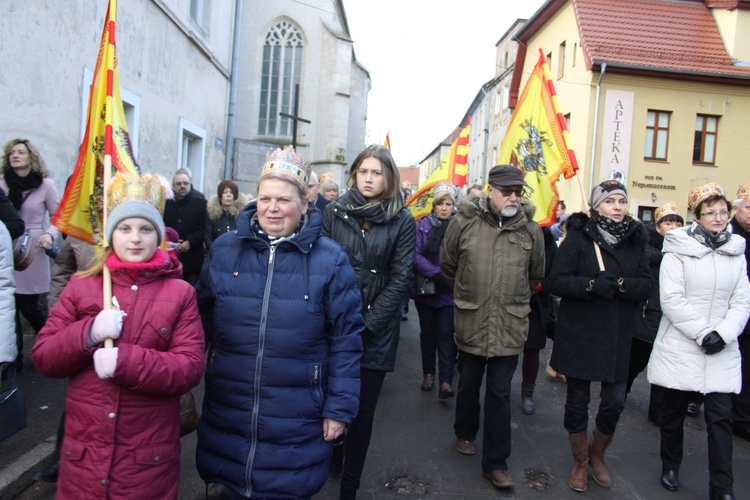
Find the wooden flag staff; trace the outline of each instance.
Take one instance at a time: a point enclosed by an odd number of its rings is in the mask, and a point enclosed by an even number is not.
[[[103,223],[103,228],[106,228],[107,216],[107,198],[106,194],[111,181],[112,159],[110,154],[105,154],[104,161],[104,198],[102,219]],[[112,309],[112,284],[110,271],[105,263],[102,270],[103,276],[103,310]],[[114,342],[112,338],[107,338],[104,342],[104,348],[114,348]],[[104,248],[106,248],[109,244],[105,229],[103,236]]]

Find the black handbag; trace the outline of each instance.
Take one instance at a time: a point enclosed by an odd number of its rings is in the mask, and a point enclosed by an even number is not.
[[[21,430],[27,427],[27,416],[24,397],[23,393],[18,385],[15,363],[8,363],[7,374],[7,379],[0,387],[0,442],[12,436]]]
[[[415,289],[416,295],[420,296],[433,295],[437,294],[437,283],[431,279],[415,272]]]

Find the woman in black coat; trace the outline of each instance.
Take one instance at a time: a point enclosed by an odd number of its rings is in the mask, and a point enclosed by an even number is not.
[[[535,414],[535,405],[533,397],[539,366],[540,350],[545,348],[552,306],[552,299],[545,286],[545,280],[531,297],[530,305],[531,309],[529,316],[529,331],[528,338],[524,346],[522,365],[522,412],[527,415]],[[545,277],[549,276],[556,251],[558,247],[552,232],[548,227],[542,228],[545,245]]]
[[[361,362],[361,388],[359,412],[347,431],[340,499],[356,498],[371,436],[374,412],[386,372],[394,370],[400,325],[400,305],[407,296],[415,255],[415,222],[401,198],[399,173],[390,151],[383,145],[370,145],[357,156],[351,166],[347,182],[348,192],[325,207],[323,215],[323,234],[338,242],[346,252],[357,276],[362,296],[364,318],[366,326],[363,336],[364,352]],[[331,464],[332,476],[341,472],[342,446],[334,446]]]
[[[594,480],[603,487],[611,487],[611,478],[604,462],[604,453],[612,440],[625,400],[633,327],[637,303],[649,297],[654,286],[645,248],[648,236],[642,224],[626,215],[627,195],[625,186],[614,180],[607,180],[595,186],[591,193],[589,217],[583,213],[573,214],[567,221],[567,236],[557,252],[550,276],[545,280],[548,292],[561,297],[551,363],[553,369],[567,376],[567,393],[564,422],[568,435],[575,464],[569,480],[570,489],[581,492],[587,488],[589,459],[592,465]],[[601,381],[601,400],[590,447],[587,438],[588,409],[591,381]]]
[[[244,194],[240,192],[237,184],[231,180],[224,180],[219,183],[217,190],[217,195],[213,196],[208,200],[206,210],[206,218],[204,230],[204,246],[209,250],[213,241],[223,234],[236,230],[237,219],[241,211],[251,200]]]
[[[637,377],[647,366],[662,315],[659,294],[659,273],[663,256],[662,249],[665,234],[669,231],[683,226],[684,222],[679,209],[675,203],[667,203],[656,210],[655,215],[656,222],[654,226],[646,226],[649,237],[646,247],[649,263],[655,285],[651,295],[647,300],[639,305],[635,322],[626,392],[630,393],[634,381]],[[648,418],[655,424],[660,426],[664,390],[661,386],[651,385],[648,413]]]

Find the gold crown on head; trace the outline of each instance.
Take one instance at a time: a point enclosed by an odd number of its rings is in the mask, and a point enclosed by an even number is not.
[[[742,186],[739,186],[737,192],[737,199],[750,199],[750,184]]]
[[[721,186],[715,182],[711,182],[702,186],[697,187],[690,192],[688,199],[688,210],[693,212],[697,206],[706,199],[713,196],[724,196],[724,192]]]
[[[163,217],[165,205],[166,191],[158,175],[143,174],[139,176],[117,172],[109,186],[107,192],[107,215],[109,215],[115,207],[123,203],[133,201],[143,202],[152,205]]]
[[[676,215],[681,216],[679,208],[677,204],[673,202],[669,202],[656,209],[655,214],[655,221],[658,222],[664,217],[668,215]]]
[[[307,189],[311,170],[311,166],[304,161],[299,155],[297,155],[292,147],[290,146],[282,150],[278,148],[272,153],[267,156],[266,161],[261,172],[261,180],[267,177],[272,177],[279,178],[291,182],[297,186],[305,193]]]

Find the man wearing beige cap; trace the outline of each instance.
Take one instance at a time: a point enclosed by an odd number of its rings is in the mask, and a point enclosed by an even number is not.
[[[749,320],[743,332],[738,338],[739,346],[742,359],[742,389],[740,393],[733,395],[733,402],[732,421],[734,434],[750,442],[750,322]],[[745,256],[749,269],[750,267],[750,184],[739,187],[734,205],[735,213],[730,223],[733,233],[742,236],[746,241]],[[750,277],[750,270],[748,270],[748,277]]]

